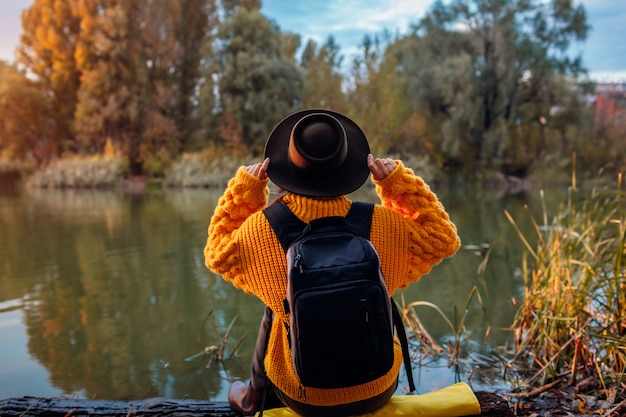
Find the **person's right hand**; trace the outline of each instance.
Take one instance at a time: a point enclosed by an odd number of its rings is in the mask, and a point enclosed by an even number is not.
[[[263,180],[267,179],[267,170],[269,166],[270,160],[271,159],[267,158],[261,163],[257,163],[244,167],[245,171],[259,179]]]
[[[374,158],[372,154],[368,154],[367,161],[368,167],[372,173],[375,180],[380,181],[387,177],[397,166],[397,162],[390,158]]]

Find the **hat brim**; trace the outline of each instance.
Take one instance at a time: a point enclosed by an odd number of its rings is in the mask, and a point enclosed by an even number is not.
[[[329,110],[309,109],[290,115],[277,124],[270,134],[266,142],[264,154],[270,161],[267,173],[271,181],[279,187],[287,191],[306,196],[323,197],[332,197],[348,194],[360,188],[367,179],[370,173],[367,163],[367,156],[370,152],[366,136],[356,123],[345,116]],[[324,174],[314,174],[303,172],[290,162],[288,157],[289,137],[294,126],[302,117],[312,113],[325,113],[334,116],[342,125],[346,133],[348,144],[348,153],[345,162],[333,172]]]

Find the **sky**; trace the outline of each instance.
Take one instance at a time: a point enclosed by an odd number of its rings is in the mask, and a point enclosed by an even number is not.
[[[268,19],[275,21],[282,31],[296,33],[301,36],[303,45],[311,38],[320,45],[332,34],[346,62],[350,62],[356,54],[364,36],[380,34],[384,29],[402,34],[406,33],[411,24],[417,22],[425,13],[434,0],[262,0],[263,5],[261,11]],[[588,22],[592,27],[586,41],[579,45],[573,45],[573,51],[582,54],[584,64],[589,71],[592,80],[600,82],[626,82],[626,0],[574,0],[575,4],[582,3],[586,9]],[[21,11],[32,4],[34,0],[0,0],[0,59],[13,62],[15,57],[14,53],[21,33]]]

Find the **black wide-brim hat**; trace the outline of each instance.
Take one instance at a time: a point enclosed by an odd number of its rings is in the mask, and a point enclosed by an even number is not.
[[[265,147],[264,155],[270,159],[267,173],[271,181],[284,190],[301,195],[319,197],[332,197],[348,194],[359,188],[367,179],[370,173],[367,163],[367,156],[370,152],[366,136],[358,125],[346,116],[329,110],[309,109],[294,113],[277,124],[268,137]]]

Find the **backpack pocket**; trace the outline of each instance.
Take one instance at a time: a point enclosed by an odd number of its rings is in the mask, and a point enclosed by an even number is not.
[[[379,284],[368,280],[358,280],[305,290],[294,295],[292,302],[291,344],[293,352],[294,365],[303,385],[318,388],[337,388],[357,385],[371,381],[384,375],[392,368],[394,356],[394,347],[388,294]]]

